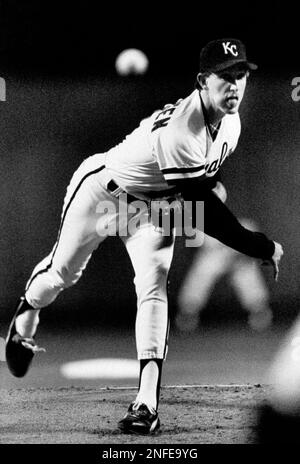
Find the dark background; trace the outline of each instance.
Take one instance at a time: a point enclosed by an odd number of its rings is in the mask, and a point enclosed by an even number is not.
[[[163,105],[188,95],[193,89],[200,49],[207,41],[222,37],[238,37],[246,43],[249,58],[260,66],[251,76],[241,108],[242,133],[236,153],[224,165],[223,178],[228,191],[228,204],[237,215],[255,218],[268,235],[283,244],[285,252],[281,267],[279,283],[273,284],[271,269],[262,269],[271,292],[272,305],[278,319],[294,318],[300,300],[298,251],[300,247],[298,206],[299,202],[300,103],[292,100],[292,79],[300,74],[299,58],[297,53],[296,14],[282,2],[273,2],[268,11],[261,11],[261,5],[251,2],[203,8],[197,1],[176,5],[165,3],[149,3],[103,6],[102,2],[43,2],[0,1],[0,74],[6,81],[6,102],[0,102],[0,153],[2,180],[0,188],[0,218],[1,224],[0,247],[1,270],[0,279],[0,310],[3,321],[11,316],[16,299],[23,291],[24,285],[36,263],[49,252],[56,238],[63,198],[71,175],[85,157],[97,152],[102,152],[121,141],[126,134],[135,128],[141,119]],[[132,323],[135,315],[135,298],[132,280],[133,272],[123,245],[117,239],[108,239],[95,254],[80,282],[60,296],[45,317],[62,324],[70,318],[75,323],[89,322],[114,325]],[[146,75],[125,77],[116,75],[114,64],[117,53],[128,47],[141,48],[147,55],[151,64]],[[216,290],[210,309],[210,317],[216,321],[243,317],[238,304],[224,282]],[[176,290],[196,250],[184,248],[183,240],[178,240],[171,273],[171,316],[176,312]]]
[[[133,47],[142,48],[150,58],[151,72],[162,78],[164,73],[176,76],[197,70],[199,50],[207,41],[219,37],[237,37],[246,42],[249,53],[265,69],[295,69],[297,42],[297,13],[285,2],[274,2],[264,7],[264,2],[246,1],[207,5],[203,2],[141,2],[137,6],[133,2],[113,3],[86,0],[75,2],[67,1],[8,0],[0,2],[1,47],[2,63],[11,63],[15,68],[34,67],[39,71],[45,70],[60,74],[63,70],[73,72],[111,73],[116,54],[124,48]]]

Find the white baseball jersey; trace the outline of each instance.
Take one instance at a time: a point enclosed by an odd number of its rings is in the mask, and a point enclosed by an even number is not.
[[[187,98],[180,100],[174,105],[166,105],[163,110],[154,112],[150,117],[142,120],[138,128],[126,137],[124,141],[107,152],[106,157],[106,167],[111,176],[119,186],[129,193],[135,195],[152,191],[166,190],[172,188],[166,181],[174,179],[194,178],[201,176],[211,177],[216,173],[228,155],[233,152],[237,144],[240,133],[240,121],[238,113],[231,115],[225,115],[222,120],[217,137],[213,141],[204,118],[199,91],[195,90]]]

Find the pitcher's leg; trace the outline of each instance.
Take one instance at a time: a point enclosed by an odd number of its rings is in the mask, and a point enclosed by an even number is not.
[[[134,235],[124,240],[135,271],[135,277],[134,281],[137,295],[136,340],[137,352],[140,363],[140,377],[138,394],[134,403],[137,408],[142,404],[146,405],[154,417],[158,409],[162,365],[167,353],[168,333],[169,329],[168,306],[168,274],[173,255],[174,241],[174,236],[163,236],[161,231],[155,229],[151,223],[136,231]]]
[[[34,337],[39,321],[40,309],[50,305],[64,289],[73,285],[78,281],[90,258],[92,253],[98,246],[100,242],[98,237],[89,240],[85,237],[84,228],[84,224],[70,228],[68,222],[63,228],[57,244],[56,244],[51,253],[36,266],[27,284],[25,294],[25,300],[28,304],[28,308],[16,318],[16,330],[21,336],[28,337]]]
[[[136,338],[137,351],[139,359],[158,358],[162,359],[166,356],[168,333],[168,275],[173,255],[174,243],[174,236],[164,236],[150,224],[147,226],[143,226],[133,235],[124,240],[128,252],[135,272],[135,276],[134,281],[137,297]]]
[[[89,240],[84,240],[83,235],[79,238],[81,232],[80,227],[71,230],[67,227],[62,229],[62,231],[59,242],[48,259],[42,261],[35,273],[29,281],[25,297],[21,298],[17,306],[15,314],[9,328],[6,343],[6,358],[8,367],[12,374],[18,377],[23,377],[27,372],[31,363],[34,353],[39,350],[36,344],[34,338],[39,321],[39,315],[40,309],[51,303],[63,289],[75,283],[79,278],[92,252],[98,245],[99,239],[89,237]]]
[[[38,264],[27,284],[25,296],[20,299],[13,319],[10,325],[6,342],[6,356],[8,367],[14,375],[20,377],[25,375],[27,371],[36,348],[34,337],[39,320],[39,310],[50,304],[62,290],[77,282],[81,275],[93,251],[105,237],[105,233],[99,234],[99,216],[97,212],[97,204],[108,195],[106,189],[102,188],[95,178],[95,174],[103,170],[104,166],[86,172],[86,164],[81,176],[74,175],[66,195],[58,237],[55,245],[50,255]]]
[[[25,295],[26,299],[31,306],[36,309],[44,308],[53,302],[63,290],[75,284],[80,278],[90,258],[92,253],[98,246],[101,241],[100,237],[91,233],[89,225],[82,223],[72,224],[72,222],[67,222],[64,226],[58,241],[50,254],[36,266],[27,284]]]
[[[105,237],[100,235],[97,228],[99,217],[97,206],[100,201],[106,199],[108,194],[97,181],[97,177],[104,171],[103,155],[94,155],[83,162],[74,174],[68,187],[61,216],[61,222],[56,242],[50,254],[36,266],[26,286],[26,299],[33,308],[40,309],[51,304],[62,290],[76,283],[79,279],[89,260],[92,253]]]

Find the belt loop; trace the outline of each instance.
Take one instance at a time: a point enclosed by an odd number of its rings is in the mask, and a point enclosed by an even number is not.
[[[107,188],[113,196],[118,197],[123,193],[125,193],[125,191],[115,183],[113,179],[112,179],[108,182],[107,187]]]

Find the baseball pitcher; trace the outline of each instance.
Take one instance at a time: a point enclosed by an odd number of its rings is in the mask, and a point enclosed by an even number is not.
[[[166,223],[157,223],[152,214],[152,203],[158,200],[175,201],[184,209],[186,202],[204,201],[204,222],[205,232],[238,251],[262,260],[273,266],[276,279],[279,262],[283,252],[281,246],[261,233],[255,233],[243,228],[236,218],[213,192],[219,168],[233,152],[238,142],[240,131],[239,107],[243,98],[249,72],[257,66],[248,61],[244,45],[238,39],[219,39],[209,43],[201,50],[200,69],[195,90],[185,98],[154,113],[146,119],[121,143],[104,154],[96,154],[86,159],[74,173],[66,192],[58,235],[52,250],[35,268],[18,303],[6,340],[6,357],[8,366],[13,375],[20,377],[25,375],[35,353],[40,350],[35,341],[40,311],[50,305],[63,290],[79,280],[93,252],[108,235],[118,235],[124,243],[130,257],[135,273],[134,281],[137,298],[136,337],[137,356],[140,361],[140,373],[138,394],[117,426],[125,433],[150,434],[156,432],[160,425],[158,410],[162,365],[166,357],[169,327],[168,308],[168,276],[173,254],[175,236],[174,227],[166,231]]]

